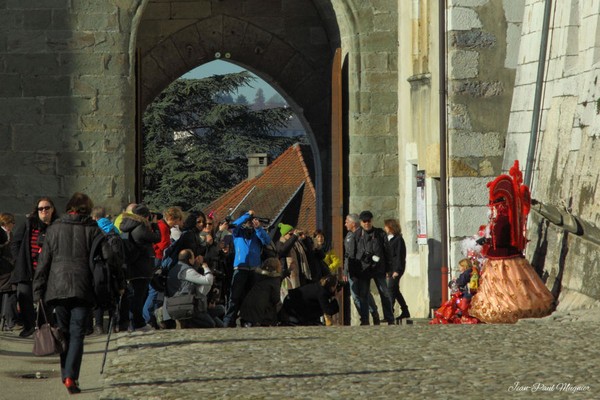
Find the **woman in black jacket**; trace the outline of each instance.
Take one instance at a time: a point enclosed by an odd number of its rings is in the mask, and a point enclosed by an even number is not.
[[[133,214],[125,214],[119,227],[123,235],[127,236],[130,243],[135,249],[135,254],[126,254],[126,260],[127,268],[126,275],[129,286],[129,299],[121,304],[122,311],[120,325],[121,330],[127,329],[128,318],[124,318],[123,312],[129,309],[131,316],[131,323],[133,330],[144,332],[154,330],[151,326],[146,324],[143,314],[143,308],[148,291],[149,284],[155,272],[154,252],[153,244],[160,241],[160,232],[157,227],[154,231],[149,219],[151,215],[149,210],[144,204],[138,204],[133,210]]]
[[[50,224],[58,218],[56,209],[51,199],[47,197],[42,197],[35,204],[34,208],[25,221],[14,229],[12,233],[12,239],[10,243],[12,254],[15,260],[14,270],[10,281],[17,286],[17,299],[20,308],[23,325],[23,329],[20,334],[21,337],[28,337],[32,335],[35,329],[35,312],[33,303],[32,281],[38,264],[38,260],[44,241],[46,230]]]
[[[83,354],[84,338],[88,319],[95,301],[92,275],[89,263],[90,253],[93,240],[102,233],[96,222],[89,215],[93,207],[91,199],[83,193],[75,193],[67,203],[65,215],[47,228],[43,251],[40,255],[33,283],[34,302],[41,300],[54,309],[59,328],[65,333],[68,343],[67,350],[60,354],[61,372],[62,381],[70,394],[79,393],[78,381]]]
[[[388,287],[391,295],[393,304],[397,301],[401,308],[401,315],[395,319],[399,324],[402,318],[410,318],[410,314],[405,300],[400,290],[399,286],[400,280],[405,271],[406,263],[406,246],[401,233],[401,229],[399,223],[396,219],[386,219],[384,222],[384,229],[387,235],[385,242],[386,259],[391,276],[387,280]]]

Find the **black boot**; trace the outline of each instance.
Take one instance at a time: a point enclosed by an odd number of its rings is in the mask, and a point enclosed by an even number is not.
[[[373,325],[380,325],[380,318],[378,313],[372,313]]]

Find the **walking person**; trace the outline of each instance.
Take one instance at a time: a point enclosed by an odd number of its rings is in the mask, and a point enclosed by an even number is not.
[[[93,206],[92,200],[84,193],[75,193],[66,205],[66,214],[47,229],[44,247],[39,258],[33,282],[34,301],[42,301],[54,309],[59,328],[64,332],[68,343],[66,351],[60,354],[61,378],[69,393],[73,394],[81,392],[78,382],[83,354],[86,325],[95,301],[92,275],[89,264],[91,246],[95,238],[102,233],[96,222],[89,217]]]
[[[26,338],[32,335],[35,329],[35,312],[33,298],[32,282],[38,263],[38,259],[43,246],[47,228],[54,221],[59,217],[51,199],[47,197],[42,197],[35,204],[33,211],[28,215],[26,221],[15,228],[10,245],[15,262],[15,266],[10,283],[17,284],[17,300],[21,313],[23,329],[18,336]]]
[[[356,259],[359,260],[361,272],[358,273],[358,293],[360,300],[360,311],[361,325],[368,325],[369,312],[368,301],[371,280],[374,281],[380,296],[384,317],[388,324],[394,325],[394,316],[392,306],[392,299],[389,292],[386,281],[386,277],[389,273],[388,266],[385,260],[385,232],[380,228],[374,227],[372,223],[373,215],[370,211],[362,211],[359,216],[361,228],[355,232],[356,246]]]
[[[356,257],[356,239],[355,234],[360,228],[360,220],[357,214],[353,213],[346,216],[345,225],[347,232],[344,241],[343,278],[346,284],[344,287],[344,325],[351,325],[349,301],[346,296],[348,292],[359,314],[361,309],[358,287],[358,278],[361,271],[360,261]],[[372,294],[369,290],[368,295],[368,310],[372,317],[374,325],[380,325],[380,318],[378,309]]]
[[[401,320],[405,318],[410,318],[410,314],[405,300],[400,290],[400,280],[405,271],[406,265],[406,247],[405,242],[402,236],[400,224],[397,219],[386,219],[384,222],[384,230],[387,235],[385,240],[386,258],[391,276],[387,277],[387,283],[392,299],[392,309],[397,301],[401,309],[401,314],[396,318],[396,322],[400,324]]]

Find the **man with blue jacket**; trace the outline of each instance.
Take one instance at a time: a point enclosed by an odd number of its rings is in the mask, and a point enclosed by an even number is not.
[[[253,281],[254,269],[260,267],[261,263],[261,255],[262,247],[270,243],[271,239],[267,232],[262,226],[260,221],[254,217],[254,213],[251,209],[233,222],[234,228],[232,233],[235,252],[234,265],[234,271],[232,279],[230,295],[227,310],[223,322],[225,327],[235,327],[238,314],[242,301],[252,286]]]

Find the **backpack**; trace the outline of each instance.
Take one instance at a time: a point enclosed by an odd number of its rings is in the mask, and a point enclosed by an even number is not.
[[[179,239],[174,241],[164,250],[160,268],[155,273],[150,282],[151,286],[158,292],[165,293],[168,297],[170,294],[167,290],[167,281],[169,272],[178,262],[178,255],[182,247],[182,243]]]
[[[139,247],[131,236],[130,232],[121,232],[120,239],[122,240],[124,252],[124,259],[123,263],[128,266],[136,262],[141,255],[141,251]]]
[[[90,254],[89,265],[92,273],[95,298],[97,306],[107,306],[113,304],[116,298],[124,280],[122,268],[124,260],[124,248],[123,243],[119,235],[112,233],[105,234],[103,233],[95,238],[92,244]]]

